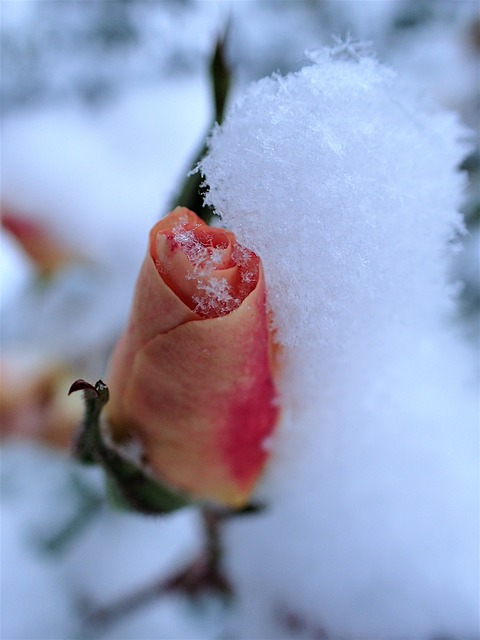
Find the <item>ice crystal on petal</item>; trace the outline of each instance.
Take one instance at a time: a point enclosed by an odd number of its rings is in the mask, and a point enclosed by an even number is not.
[[[221,278],[211,277],[211,274],[207,275],[199,274],[197,282],[198,284],[197,289],[204,295],[195,296],[193,298],[196,303],[195,311],[203,315],[208,315],[209,310],[215,310],[218,315],[223,315],[238,307],[242,301],[232,295],[232,288],[225,278]]]

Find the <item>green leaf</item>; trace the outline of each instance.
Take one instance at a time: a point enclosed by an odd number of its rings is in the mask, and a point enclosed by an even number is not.
[[[199,163],[207,153],[208,147],[206,141],[198,151],[191,164],[191,169],[178,192],[172,200],[170,210],[178,206],[183,206],[193,211],[208,224],[215,212],[213,208],[204,204],[204,187],[202,187],[203,178],[197,167]],[[215,122],[222,123],[224,117],[225,109],[230,89],[232,75],[226,57],[226,42],[228,34],[228,28],[223,38],[218,38],[210,63],[210,79],[215,109],[213,122],[209,129],[211,130]]]

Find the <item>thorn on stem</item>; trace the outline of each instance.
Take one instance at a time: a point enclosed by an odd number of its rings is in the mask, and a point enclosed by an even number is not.
[[[85,391],[85,397],[93,398],[98,396],[98,392],[96,389],[96,387],[82,379],[78,379],[72,383],[68,392],[68,395],[78,391]]]

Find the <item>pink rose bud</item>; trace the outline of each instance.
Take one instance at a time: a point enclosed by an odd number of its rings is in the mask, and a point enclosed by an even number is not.
[[[2,227],[12,235],[34,264],[39,272],[48,276],[72,262],[79,259],[78,255],[59,238],[45,223],[21,214],[5,205],[1,205],[0,220]]]
[[[237,508],[247,503],[268,457],[266,443],[277,422],[279,412],[273,378],[274,345],[267,315],[265,284],[262,265],[258,256],[238,243],[231,232],[206,225],[197,215],[185,208],[179,207],[154,226],[150,233],[149,249],[139,275],[128,328],[114,350],[108,379],[110,401],[106,408],[112,435],[117,442],[137,437],[142,444],[147,462],[155,476],[171,488],[197,499],[214,501]]]

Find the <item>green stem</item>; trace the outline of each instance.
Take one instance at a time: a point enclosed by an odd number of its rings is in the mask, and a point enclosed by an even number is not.
[[[109,398],[108,387],[100,380],[94,386],[82,380],[78,380],[72,384],[69,393],[82,390],[85,398],[85,416],[80,430],[74,444],[74,455],[79,461],[89,464],[99,463],[104,469],[110,481],[109,488],[114,498],[115,503],[145,514],[159,515],[173,511],[190,504],[190,500],[183,496],[169,489],[148,475],[143,468],[132,461],[127,459],[114,448],[107,445],[102,436],[100,420],[101,413]]]

